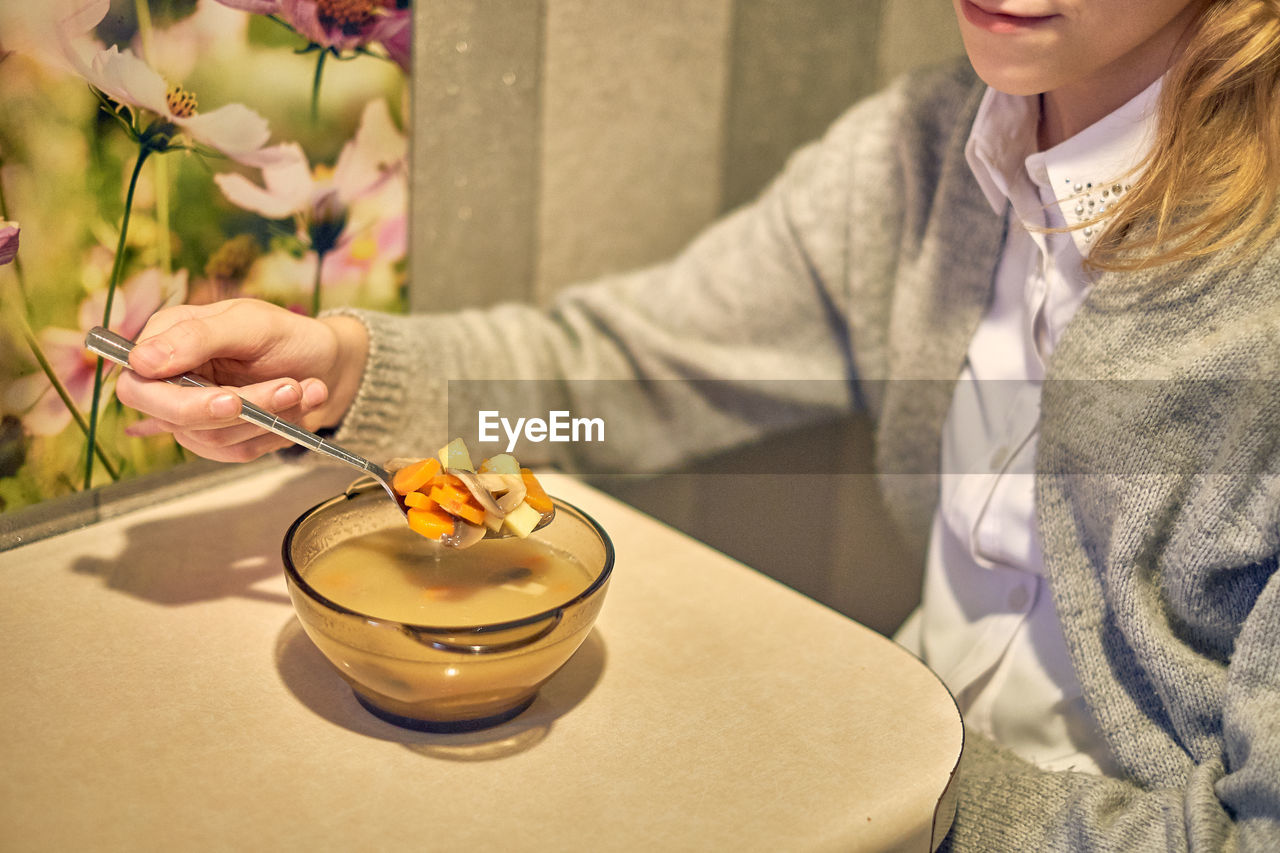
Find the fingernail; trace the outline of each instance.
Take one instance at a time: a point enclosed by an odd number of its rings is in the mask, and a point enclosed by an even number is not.
[[[327,401],[328,395],[327,387],[323,382],[314,379],[305,380],[302,386],[303,398],[303,404],[308,407],[313,408],[323,405]]]
[[[240,402],[238,398],[231,394],[227,393],[218,395],[211,400],[208,407],[211,415],[216,418],[222,419],[236,416],[240,410]]]
[[[174,354],[172,348],[158,341],[150,340],[138,344],[133,350],[129,360],[135,368],[141,368],[149,372],[162,373]]]
[[[290,408],[298,404],[301,399],[301,393],[298,387],[294,385],[287,385],[280,388],[273,394],[272,401],[273,407],[277,410]]]

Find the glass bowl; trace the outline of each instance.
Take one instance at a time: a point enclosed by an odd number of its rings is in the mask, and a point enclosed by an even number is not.
[[[556,519],[528,539],[573,557],[585,567],[591,579],[586,588],[561,603],[516,618],[486,624],[430,625],[401,622],[362,613],[324,597],[306,579],[317,560],[337,545],[364,534],[406,525],[403,517],[378,486],[357,484],[347,491],[308,510],[291,525],[283,541],[283,560],[288,589],[297,615],[306,634],[352,688],[361,705],[387,722],[418,730],[442,732],[468,731],[496,725],[517,715],[533,702],[541,685],[568,661],[590,632],[605,598],[614,560],[612,542],[599,524],[575,507],[555,498]],[[501,546],[521,539],[484,542],[475,547]],[[459,552],[438,548],[443,561]]]

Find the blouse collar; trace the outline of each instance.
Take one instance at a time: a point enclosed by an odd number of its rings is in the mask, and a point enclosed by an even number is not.
[[[1036,134],[1040,108],[1038,96],[1015,96],[987,88],[966,146],[966,159],[986,198],[998,214],[1011,204],[1022,219],[1039,219],[1041,225],[1075,225],[1103,213],[1133,184],[1140,164],[1152,147],[1156,125],[1156,106],[1162,83],[1162,77],[1117,109],[1075,135],[1045,151],[1036,151]],[[1069,232],[1081,255],[1087,255],[1090,242],[1099,231],[1100,223]],[[1057,211],[1051,210],[1046,223],[1042,207],[1044,203],[1056,203]]]

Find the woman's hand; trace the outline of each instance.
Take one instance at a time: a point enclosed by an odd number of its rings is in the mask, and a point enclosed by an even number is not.
[[[125,404],[150,416],[128,428],[131,435],[142,436],[170,432],[181,445],[201,456],[218,461],[248,461],[289,445],[288,441],[238,418],[241,397],[276,415],[314,430],[338,424],[355,398],[367,356],[368,338],[364,325],[352,317],[308,318],[259,300],[237,299],[203,306],[179,306],[158,311],[142,331],[129,360],[134,372],[124,371],[117,382],[116,395]],[[222,387],[189,388],[156,381],[190,372]]]

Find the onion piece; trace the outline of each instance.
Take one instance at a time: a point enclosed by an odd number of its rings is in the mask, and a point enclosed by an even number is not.
[[[497,499],[497,503],[504,513],[509,513],[523,502],[527,494],[527,488],[524,483],[523,479],[520,475],[502,474],[502,478],[508,487],[506,493]]]
[[[502,474],[491,472],[480,472],[475,475],[478,483],[496,498],[507,491],[509,489],[509,485]]]
[[[476,499],[486,513],[493,516],[498,520],[504,519],[507,511],[495,501],[490,491],[481,484],[474,472],[450,468],[445,471],[458,478]]]

